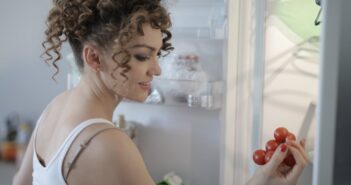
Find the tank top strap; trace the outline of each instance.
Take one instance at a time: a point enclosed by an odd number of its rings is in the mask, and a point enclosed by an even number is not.
[[[59,148],[53,156],[48,162],[46,166],[48,168],[53,164],[51,163],[55,163],[60,162],[58,163],[62,164],[63,159],[71,145],[75,139],[83,130],[91,125],[96,124],[109,124],[113,126],[114,126],[113,123],[105,119],[99,118],[93,118],[82,122],[71,131],[66,138]],[[34,154],[37,155],[35,150],[34,149]]]
[[[81,143],[80,144],[78,148],[75,148],[74,154],[70,156],[64,156],[64,157],[62,161],[62,169],[64,181],[68,184],[67,180],[69,175],[71,171],[75,166],[75,164],[77,160],[79,157],[88,146],[93,139],[98,135],[103,132],[109,130],[117,130],[121,131],[119,128],[115,127],[110,127],[106,128],[101,128],[97,130],[90,136]],[[63,170],[63,169],[67,169],[68,170]],[[65,154],[67,155],[67,153]]]
[[[64,154],[60,156],[62,157],[62,156],[64,157],[70,147],[78,135],[86,128],[94,124],[109,124],[113,126],[114,126],[113,123],[105,119],[99,118],[92,118],[81,123],[71,131],[62,145],[62,148],[57,152],[62,153]]]

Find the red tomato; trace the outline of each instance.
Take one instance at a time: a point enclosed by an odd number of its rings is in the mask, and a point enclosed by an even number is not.
[[[274,153],[274,151],[268,151],[265,156],[265,163],[268,163],[269,162],[271,158]]]
[[[260,165],[264,165],[265,163],[265,158],[266,152],[263,150],[256,150],[253,155],[253,159],[256,164]]]
[[[269,151],[275,151],[278,146],[278,143],[274,140],[270,140],[265,144],[267,145],[265,145],[267,153]]]
[[[277,143],[281,143],[285,142],[286,137],[287,137],[289,132],[288,131],[287,129],[283,127],[280,127],[276,129],[274,133],[274,138],[276,139]]]
[[[289,132],[287,137],[285,138],[287,139],[293,141],[291,140],[296,141],[296,138],[294,134]]]
[[[284,159],[284,163],[288,166],[292,167],[293,166],[297,163],[296,162],[292,154],[288,154],[286,158]]]

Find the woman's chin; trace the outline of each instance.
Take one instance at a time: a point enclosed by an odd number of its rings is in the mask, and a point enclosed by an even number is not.
[[[126,99],[136,102],[140,103],[144,103],[148,96],[139,96],[137,97],[126,97]]]

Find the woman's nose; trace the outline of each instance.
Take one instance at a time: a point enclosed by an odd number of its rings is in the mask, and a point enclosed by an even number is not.
[[[148,72],[150,76],[157,76],[161,75],[161,68],[159,64],[158,60],[156,60],[151,63],[153,63],[151,67]]]

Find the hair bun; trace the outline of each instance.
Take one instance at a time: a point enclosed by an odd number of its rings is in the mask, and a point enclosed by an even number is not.
[[[160,0],[53,0],[53,8],[50,10],[47,21],[46,39],[42,44],[45,50],[43,55],[46,62],[51,62],[56,69],[53,77],[57,75],[59,71],[57,63],[62,57],[60,51],[63,42],[68,40],[75,56],[76,62],[79,68],[82,69],[84,65],[81,55],[83,48],[85,42],[94,42],[98,47],[105,48],[112,46],[118,39],[118,45],[124,46],[135,34],[143,34],[142,25],[148,21],[154,29],[160,29],[163,34],[162,45],[161,50],[165,51],[169,51],[173,49],[169,42],[171,38],[171,34],[169,30],[171,23],[167,10],[160,4]],[[127,64],[129,60],[126,60],[120,64],[128,71],[129,68]],[[117,55],[126,51],[116,51]]]

